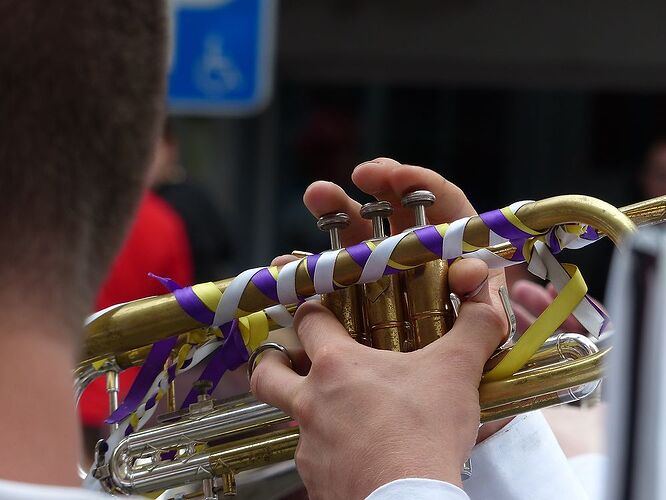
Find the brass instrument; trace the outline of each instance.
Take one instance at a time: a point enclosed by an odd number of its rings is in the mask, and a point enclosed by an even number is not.
[[[97,464],[94,474],[106,489],[115,493],[132,494],[159,491],[189,483],[198,483],[206,498],[217,498],[218,492],[228,495],[236,493],[235,478],[237,473],[292,458],[298,441],[298,427],[284,427],[291,417],[247,395],[224,401],[214,401],[204,394],[189,409],[178,412],[171,406],[159,425],[130,434],[115,447],[108,462]],[[397,249],[402,262],[419,267],[383,278],[375,283],[355,285],[362,271],[344,248],[338,253],[334,273],[335,282],[346,287],[327,295],[323,300],[358,341],[377,348],[406,351],[421,347],[445,334],[455,319],[455,305],[448,300],[447,265],[422,246],[413,234],[406,235]],[[558,333],[551,337],[520,371],[508,379],[482,383],[480,389],[481,421],[485,422],[583,398],[597,387],[603,374],[602,365],[611,347],[599,347],[582,334]],[[152,343],[169,337],[185,335],[203,326],[183,312],[172,294],[134,301],[101,314],[87,326],[83,359],[75,373],[78,395],[93,377],[142,364]],[[575,222],[589,224],[618,244],[639,225],[658,223],[666,220],[666,196],[618,209],[599,200],[585,196],[573,195],[555,197],[524,205],[518,212],[525,224],[539,231],[556,225]],[[510,255],[515,249],[509,244],[490,246],[480,217],[473,217],[465,227],[465,240],[500,255]],[[365,205],[361,214],[373,222],[374,242],[385,238],[383,220],[392,210],[384,201]],[[258,311],[274,304],[250,284],[241,297],[240,308],[245,311]],[[425,225],[425,207],[433,201],[426,192],[415,192],[406,197],[402,204],[415,208],[415,226]],[[339,232],[349,221],[344,214],[333,214],[319,220],[320,229],[330,231],[333,249],[340,246]],[[307,296],[315,293],[312,279],[300,265],[296,273],[296,288],[299,295]],[[232,280],[222,280],[214,284],[223,292]],[[167,451],[175,452],[175,458],[165,461],[161,455]]]

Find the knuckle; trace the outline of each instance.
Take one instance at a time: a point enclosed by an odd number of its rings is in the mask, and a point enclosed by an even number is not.
[[[313,399],[307,396],[307,394],[303,394],[294,398],[293,407],[293,413],[292,417],[296,420],[301,427],[308,428],[313,421],[315,414],[315,405]]]
[[[467,344],[463,345],[459,343],[455,343],[450,345],[450,346],[446,353],[446,365],[453,370],[458,371],[462,369],[468,369],[476,361],[476,357],[473,346]]]
[[[335,348],[329,345],[323,345],[318,349],[313,358],[312,362],[313,368],[323,375],[329,375],[337,371],[343,360],[342,354]]]
[[[501,308],[487,304],[479,304],[478,313],[480,319],[488,328],[492,333],[503,334],[507,327],[505,315]]]
[[[295,452],[294,459],[296,466],[298,471],[301,476],[309,476],[309,462],[307,459],[306,453],[303,452],[302,439],[300,439]]]
[[[264,396],[263,394],[264,392],[264,367],[263,369],[260,363],[255,369],[252,374],[250,381],[250,391],[259,399],[263,400]]]
[[[296,330],[299,335],[317,330],[320,322],[313,303],[306,302],[298,308],[294,321],[294,325]]]

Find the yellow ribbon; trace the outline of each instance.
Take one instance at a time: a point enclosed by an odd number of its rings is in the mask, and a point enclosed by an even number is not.
[[[215,312],[216,311],[218,304],[222,296],[222,293],[214,283],[210,282],[198,284],[192,286],[193,291],[206,306],[210,311]]]
[[[178,352],[177,357],[177,367],[178,369],[182,368],[183,365],[192,347],[192,345],[188,343],[187,343],[183,345],[182,345]]]
[[[505,207],[499,210],[511,224],[522,231],[531,235],[536,236],[543,233],[539,231],[536,231],[526,225],[513,213],[509,207]]]
[[[574,310],[587,293],[587,287],[583,278],[577,267],[571,264],[562,264],[571,278],[553,301],[523,334],[514,346],[496,366],[484,375],[484,380],[491,381],[506,379],[522,368],[526,363]]]
[[[103,359],[96,361],[92,363],[93,368],[97,371],[99,371],[104,364],[108,361],[108,358],[103,358]]]
[[[269,330],[268,316],[262,311],[261,311],[242,317],[238,319],[241,332],[244,342],[250,352],[254,351],[259,345],[267,339]]]

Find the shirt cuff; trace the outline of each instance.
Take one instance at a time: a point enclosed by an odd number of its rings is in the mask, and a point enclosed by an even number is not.
[[[463,483],[463,488],[472,500],[485,500],[489,498],[500,500],[527,498],[534,500],[588,500],[588,496],[572,470],[551,429],[541,412],[533,412],[515,418],[505,427],[475,447],[472,453],[472,477]]]
[[[599,500],[606,498],[605,492],[606,482],[606,472],[608,468],[608,459],[607,455],[596,453],[577,455],[568,459],[569,463],[574,473],[579,480],[586,491],[590,499]]]
[[[470,500],[465,492],[459,488],[449,483],[437,480],[416,478],[407,478],[393,481],[382,486],[377,489],[368,496],[365,500],[403,500],[407,498],[415,500]]]

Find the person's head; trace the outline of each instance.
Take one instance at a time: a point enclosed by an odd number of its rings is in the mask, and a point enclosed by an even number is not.
[[[165,80],[166,15],[162,0],[67,0],[48,2],[37,0],[7,0],[0,3],[0,204],[0,311],[39,321],[40,308],[49,322],[60,321],[71,327],[80,322],[123,237],[141,191],[162,114]]]
[[[666,137],[653,143],[649,149],[642,170],[640,180],[640,187],[643,194],[647,197],[651,198],[666,195]]]
[[[171,119],[166,119],[161,134],[157,142],[153,159],[149,172],[149,181],[150,185],[154,185],[167,184],[182,181],[184,173],[182,168],[179,164],[179,149],[178,138]]]

